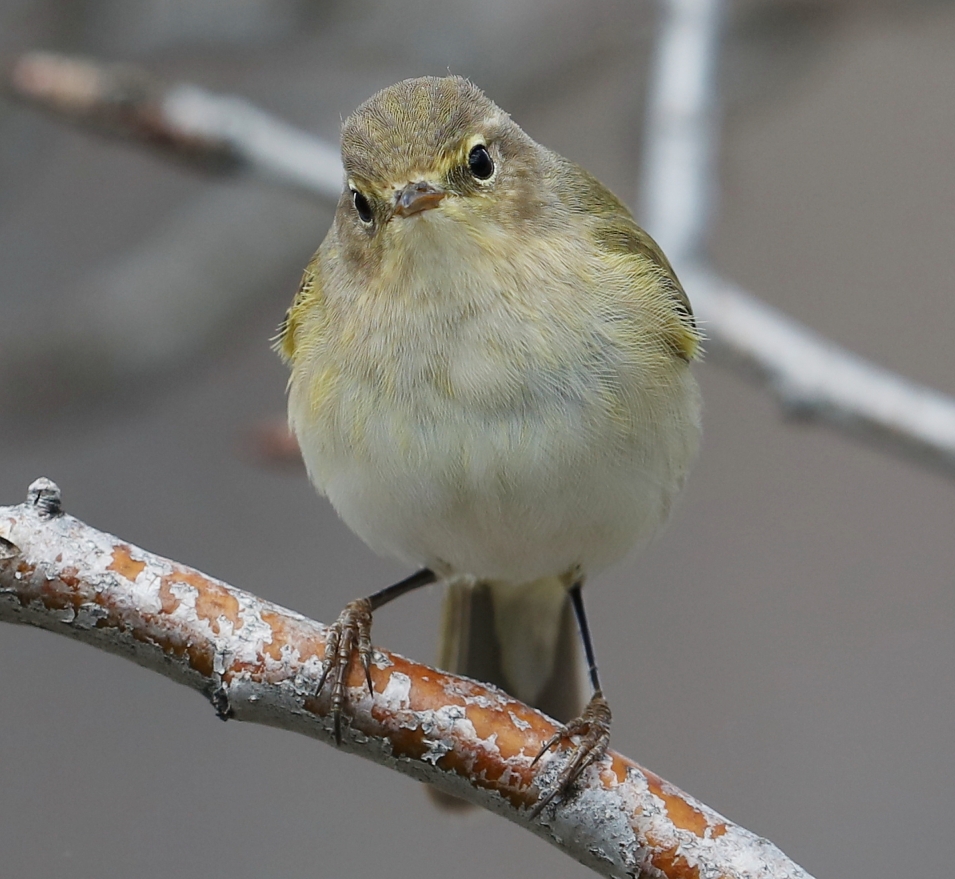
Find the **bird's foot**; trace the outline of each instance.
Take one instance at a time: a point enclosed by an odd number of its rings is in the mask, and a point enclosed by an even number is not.
[[[336,743],[341,744],[341,721],[345,698],[345,691],[351,657],[356,648],[364,670],[369,691],[373,696],[373,689],[370,670],[374,652],[370,636],[372,620],[372,607],[370,599],[365,598],[348,602],[335,623],[329,626],[326,635],[324,662],[325,666],[315,695],[320,694],[327,681],[330,686],[330,710]]]
[[[568,761],[551,789],[547,793],[542,792],[531,813],[531,818],[536,818],[548,804],[558,797],[563,798],[587,767],[603,756],[609,744],[611,719],[610,706],[598,689],[581,715],[564,726],[545,743],[532,762],[532,767],[553,747],[562,741],[577,738],[577,742],[569,747],[570,755]]]

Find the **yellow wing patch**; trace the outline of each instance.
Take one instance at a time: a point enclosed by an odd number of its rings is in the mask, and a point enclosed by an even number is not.
[[[671,265],[655,241],[625,215],[619,216],[600,224],[595,234],[598,245],[609,254],[640,262],[640,266],[634,274],[646,274],[647,269],[657,276],[661,291],[668,297],[670,313],[664,329],[666,342],[670,345],[677,356],[689,362],[700,355],[702,336],[697,326],[690,302]]]
[[[702,337],[697,327],[689,300],[669,262],[655,241],[636,224],[626,206],[609,190],[588,172],[566,159],[553,155],[558,181],[558,192],[569,209],[589,219],[596,245],[633,280],[634,284],[650,295],[650,302],[644,299],[643,304],[655,312],[662,306],[660,331],[665,342],[679,358],[689,361],[700,355]],[[658,301],[661,293],[665,301]]]
[[[278,329],[276,334],[272,339],[273,349],[278,352],[286,363],[290,363],[295,356],[298,339],[298,331],[302,323],[303,316],[309,305],[319,294],[314,259],[305,271],[298,290]]]

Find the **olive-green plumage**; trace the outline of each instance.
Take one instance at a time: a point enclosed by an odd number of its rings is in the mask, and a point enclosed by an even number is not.
[[[664,255],[618,199],[582,168],[535,143],[474,85],[458,77],[410,79],[384,90],[359,107],[342,128],[342,152],[346,182],[332,227],[308,268],[276,344],[291,368],[289,417],[313,481],[353,529],[377,550],[434,570],[452,583],[443,652],[446,662],[468,671],[483,639],[482,668],[494,668],[495,681],[525,700],[538,701],[549,683],[569,620],[564,590],[646,541],[665,520],[695,453],[699,432],[699,399],[689,367],[701,342],[686,295]],[[472,589],[480,582],[484,610],[477,612]]]

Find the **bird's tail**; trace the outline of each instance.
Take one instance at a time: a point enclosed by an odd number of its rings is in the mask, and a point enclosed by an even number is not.
[[[559,721],[566,722],[579,715],[584,705],[577,627],[564,578],[551,577],[518,586],[496,581],[473,582],[453,581],[448,585],[444,603],[438,665],[443,669],[495,685]],[[436,802],[444,806],[467,806],[465,802],[430,789]]]

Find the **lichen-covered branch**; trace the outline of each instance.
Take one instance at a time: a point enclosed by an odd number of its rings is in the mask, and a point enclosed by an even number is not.
[[[713,356],[766,386],[785,410],[955,476],[955,399],[942,393],[910,381],[848,351],[774,309],[714,273],[705,258],[705,233],[716,191],[713,171],[717,132],[714,70],[723,0],[668,0],[665,5],[658,61],[649,99],[642,221],[667,250],[689,294],[707,338],[706,348]],[[92,129],[150,145],[171,158],[184,159],[204,169],[255,173],[321,199],[337,198],[342,184],[338,152],[325,142],[280,121],[238,98],[215,95],[193,86],[164,86],[140,70],[44,53],[28,53],[12,66],[6,87],[16,97]]]
[[[538,834],[604,876],[728,879],[810,879],[772,844],[735,825],[644,768],[613,752],[586,772],[574,797],[546,808],[536,820],[529,816],[540,791],[558,772],[564,760],[559,750],[531,769],[532,758],[557,728],[552,720],[497,690],[378,650],[372,672],[374,695],[369,695],[357,663],[349,679],[349,716],[342,748],[398,770],[500,814]],[[187,567],[135,547],[64,514],[57,486],[42,478],[31,485],[26,504],[0,508],[0,620],[38,626],[125,656],[205,694],[221,717],[269,724],[333,743],[327,694],[315,695],[323,664],[325,626]]]

